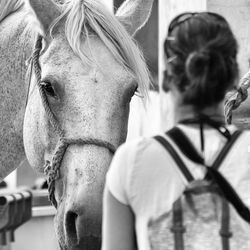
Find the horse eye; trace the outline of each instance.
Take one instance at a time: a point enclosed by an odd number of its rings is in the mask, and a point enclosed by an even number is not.
[[[134,94],[138,94],[139,90],[137,85],[134,90]]]
[[[51,83],[49,82],[42,82],[41,84],[46,93],[47,94],[52,97],[55,97],[56,95]]]

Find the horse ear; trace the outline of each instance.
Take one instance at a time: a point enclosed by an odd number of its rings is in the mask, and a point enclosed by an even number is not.
[[[44,33],[47,34],[48,31],[50,26],[55,19],[61,14],[61,11],[58,5],[57,5],[51,0],[29,0],[29,3],[36,16],[42,27]]]
[[[119,20],[125,27],[129,33],[134,37],[135,33],[145,25],[151,13],[153,2],[155,0],[126,0],[116,12],[116,16]]]

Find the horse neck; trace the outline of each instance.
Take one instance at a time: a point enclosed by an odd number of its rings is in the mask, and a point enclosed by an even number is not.
[[[6,74],[11,73],[7,79],[11,82],[16,82],[14,83],[24,87],[24,83],[26,71],[26,60],[30,57],[34,40],[31,30],[26,27],[28,23],[25,17],[25,13],[20,11],[13,14],[3,20],[3,22],[0,22],[0,45],[1,65],[1,71]],[[16,80],[20,80],[19,84]],[[2,69],[5,68],[5,70]]]
[[[25,76],[27,67],[26,64],[26,60],[30,57],[32,48],[32,34],[27,28],[27,23],[23,12],[18,12],[12,14],[4,19],[0,24],[0,103],[0,125],[1,123],[0,132],[1,143],[0,154],[0,179],[2,179],[12,171],[19,166],[25,155],[24,153],[22,135],[22,129],[25,107],[27,87],[25,83]]]

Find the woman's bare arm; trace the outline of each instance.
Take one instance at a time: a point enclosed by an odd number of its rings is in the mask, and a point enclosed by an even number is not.
[[[102,250],[136,250],[135,238],[134,221],[134,216],[129,206],[123,204],[118,201],[110,192],[106,186],[104,193],[103,212],[102,235]]]

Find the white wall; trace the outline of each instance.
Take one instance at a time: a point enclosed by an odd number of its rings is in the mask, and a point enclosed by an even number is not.
[[[223,15],[231,25],[233,31],[237,38],[239,45],[239,51],[238,60],[240,65],[241,77],[249,70],[250,46],[250,4],[249,0],[211,0],[207,0],[207,3],[209,11],[216,12]]]

